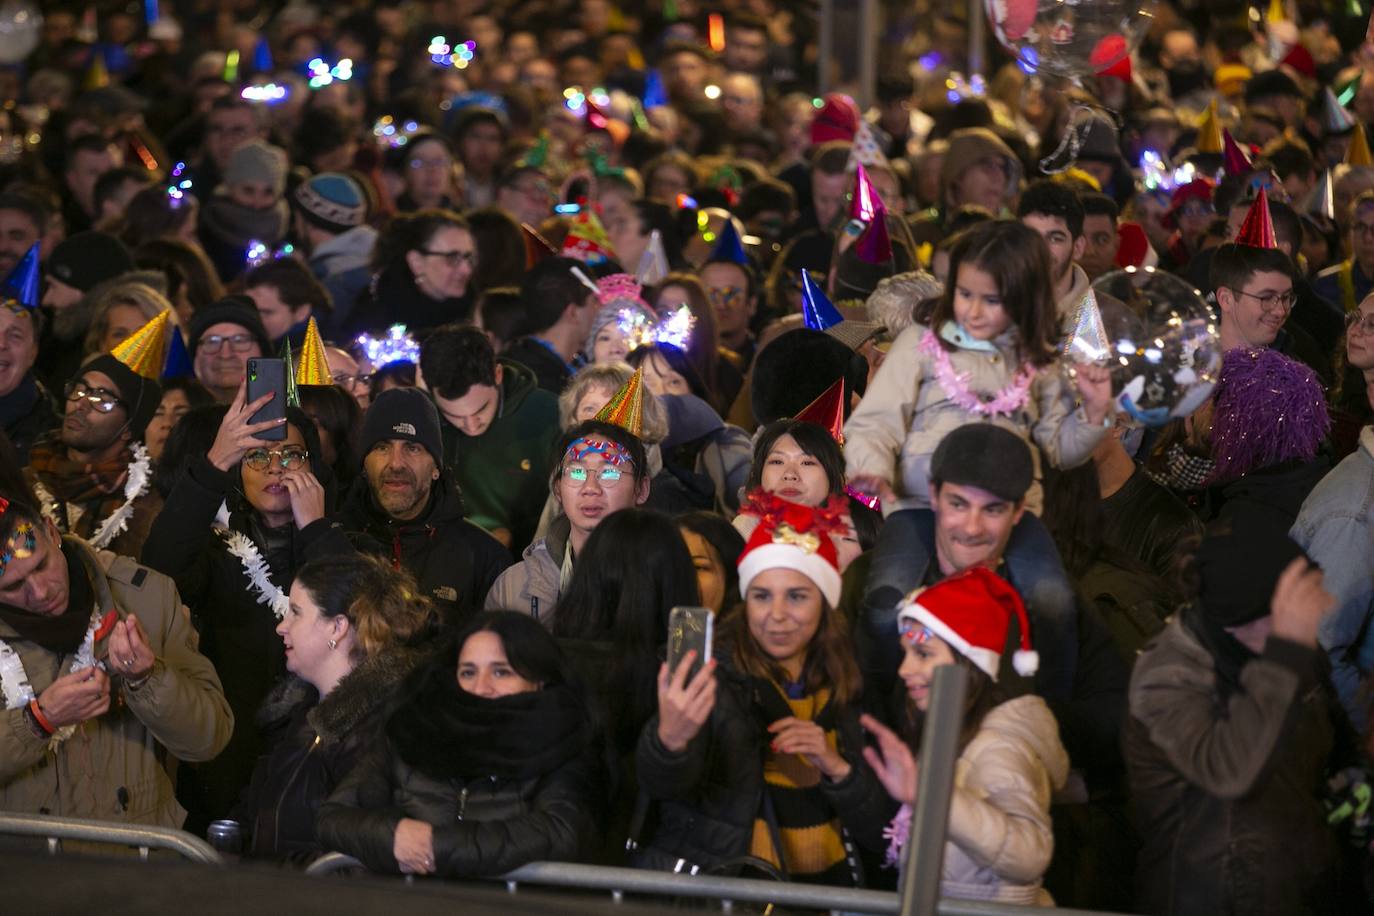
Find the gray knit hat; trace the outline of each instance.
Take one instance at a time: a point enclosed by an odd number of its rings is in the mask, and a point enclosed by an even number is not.
[[[250,182],[259,182],[270,185],[278,196],[284,192],[288,167],[287,154],[280,148],[260,140],[254,140],[237,149],[230,157],[224,176],[224,186]]]

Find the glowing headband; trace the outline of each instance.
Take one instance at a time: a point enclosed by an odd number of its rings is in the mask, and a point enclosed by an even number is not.
[[[613,466],[618,467],[624,464],[634,464],[627,450],[619,443],[609,440],[591,439],[580,437],[570,444],[565,452],[565,459],[570,458],[574,461],[583,461],[588,455],[597,454],[602,455],[605,461]]]

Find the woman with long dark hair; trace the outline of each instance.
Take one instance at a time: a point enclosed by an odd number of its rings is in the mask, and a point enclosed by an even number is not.
[[[552,636],[530,616],[508,610],[479,613],[448,647],[408,679],[399,705],[386,721],[381,744],[359,764],[321,808],[318,831],[325,846],[356,856],[372,870],[457,878],[499,875],[533,861],[574,861],[599,843],[600,769],[581,694],[569,683],[562,654]]]
[[[451,210],[432,209],[397,215],[380,235],[372,256],[375,274],[369,287],[361,294],[348,321],[354,334],[402,323],[416,335],[445,323],[466,322],[472,317],[475,299],[468,288],[479,258],[473,235],[464,218]]]

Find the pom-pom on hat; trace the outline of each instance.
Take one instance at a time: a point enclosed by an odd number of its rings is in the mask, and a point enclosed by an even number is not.
[[[1025,678],[1035,674],[1039,665],[1039,655],[1032,649],[1028,616],[1020,594],[1007,582],[985,567],[974,567],[951,576],[932,586],[912,592],[904,601],[898,615],[899,630],[905,635],[916,627],[923,627],[947,643],[996,682],[998,678],[1002,651],[1005,646],[1011,618],[1015,616],[1020,632],[1020,646],[1013,655],[1013,668]]]
[[[750,493],[740,515],[756,517],[758,521],[738,561],[739,580],[741,597],[747,596],[749,585],[757,575],[771,569],[784,568],[797,571],[810,578],[833,608],[839,605],[842,584],[836,548],[831,535],[844,529],[842,518],[845,508],[844,498],[833,496],[823,507],[811,507],[787,501],[761,490]]]

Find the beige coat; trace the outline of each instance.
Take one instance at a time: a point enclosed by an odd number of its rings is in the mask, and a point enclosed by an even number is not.
[[[895,506],[883,505],[885,515],[898,509],[929,508],[929,471],[931,458],[940,441],[955,428],[972,422],[993,422],[1023,437],[1032,447],[1036,479],[1026,497],[1027,507],[1038,515],[1042,506],[1040,450],[1055,467],[1072,468],[1087,461],[1108,430],[1105,425],[1089,423],[1082,410],[1074,407],[1074,393],[1055,363],[1038,372],[1025,407],[1009,416],[982,417],[957,406],[937,379],[935,361],[921,350],[919,344],[928,328],[915,323],[900,334],[844,428],[847,475],[874,475],[891,481],[899,499]],[[970,390],[983,395],[996,395],[1013,380],[1019,365],[1012,332],[995,339],[986,349],[960,346],[948,353],[954,372],[967,377]]]
[[[174,759],[192,762],[211,760],[229,741],[233,718],[212,665],[196,650],[196,637],[172,580],[127,558],[93,550],[84,542],[68,536],[64,541],[80,552],[102,614],[116,609],[121,618],[136,612],[157,659],[149,680],[136,691],[127,690],[121,677],[113,676],[111,708],[106,714],[81,724],[69,739],[50,751],[47,739],[34,736],[20,709],[0,711],[0,810],[106,820],[135,824],[180,827],[186,812],[176,803],[170,774]],[[18,652],[36,696],[69,670],[73,656],[57,656],[23,639],[9,626],[0,622],[0,637]],[[96,660],[105,660],[109,651],[104,638],[94,644]],[[75,608],[67,613],[89,613]]]

